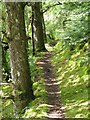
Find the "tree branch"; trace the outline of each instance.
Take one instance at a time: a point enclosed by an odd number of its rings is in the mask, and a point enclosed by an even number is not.
[[[6,42],[1,41],[1,43],[6,44],[4,45],[8,45],[8,43]]]
[[[58,5],[62,5],[62,3],[60,2],[57,3],[49,6],[47,6],[46,10],[43,11],[42,9],[43,13],[47,12],[50,8],[51,8]]]

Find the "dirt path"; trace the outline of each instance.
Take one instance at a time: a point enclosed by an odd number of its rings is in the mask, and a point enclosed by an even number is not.
[[[55,75],[53,71],[53,67],[50,62],[50,59],[53,54],[52,52],[47,52],[44,56],[37,64],[41,67],[43,68],[44,74],[44,79],[47,92],[48,96],[48,99],[47,104],[50,105],[50,110],[48,114],[48,120],[53,120],[54,118],[54,120],[58,118],[64,118],[64,112],[62,108],[62,106],[60,102],[60,91],[59,89],[57,80],[55,79]]]

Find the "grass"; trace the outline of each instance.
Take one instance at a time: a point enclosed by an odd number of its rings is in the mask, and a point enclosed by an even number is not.
[[[56,66],[55,69],[57,75],[57,79],[60,83],[61,97],[62,102],[65,108],[66,117],[71,118],[88,118],[89,113],[88,104],[90,101],[88,98],[88,93],[89,89],[88,84],[88,76],[87,72],[88,68],[87,63],[88,63],[87,59],[87,51],[85,52],[81,49],[80,51],[77,46],[76,48],[73,52],[69,50],[69,47],[62,47],[61,43],[58,43],[54,49],[55,53],[56,53],[55,55],[52,59],[52,64],[54,64]]]

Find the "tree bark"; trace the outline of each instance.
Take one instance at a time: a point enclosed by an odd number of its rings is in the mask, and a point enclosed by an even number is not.
[[[33,96],[32,83],[30,75],[30,70],[28,61],[27,48],[27,40],[25,28],[24,13],[24,8],[23,3],[17,2],[10,2],[12,3],[7,2],[6,4],[7,12],[7,18],[8,30],[8,34],[11,39],[9,42],[10,55],[11,65],[11,71],[13,82],[14,93],[15,99],[15,106],[18,113],[20,113],[23,108],[32,100],[34,95]]]
[[[43,31],[44,43],[48,43],[47,42],[46,30],[44,18],[43,11],[42,14],[42,19]],[[42,3],[41,5],[41,10],[42,8]]]
[[[43,22],[41,9],[40,4],[40,2],[35,2],[35,4],[31,7],[33,7],[34,19],[34,24],[33,22],[35,35],[34,37],[36,42],[36,50],[39,51],[47,50],[45,49],[44,40],[43,27]]]
[[[32,34],[32,50],[34,56],[35,54],[35,37],[34,24],[34,9],[32,5],[32,18],[31,22]]]
[[[1,39],[0,40],[0,82],[2,82],[2,50]],[[1,108],[1,103],[0,106]]]

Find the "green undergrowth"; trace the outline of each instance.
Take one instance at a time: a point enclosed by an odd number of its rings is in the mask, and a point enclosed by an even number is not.
[[[88,94],[89,93],[88,91],[90,90],[88,82],[89,78],[89,73],[88,75],[89,68],[88,47],[88,43],[85,44],[81,50],[79,45],[76,46],[74,50],[70,50],[70,48],[69,46],[65,46],[63,43],[59,42],[58,43],[54,48],[55,55],[52,58],[52,64],[56,65],[55,66],[55,69],[57,77],[58,82],[59,81],[61,93],[61,99],[64,106],[64,110],[66,115],[66,117],[71,118],[88,118],[89,113],[88,104],[90,102]]]
[[[33,58],[31,62],[31,74],[33,82],[33,88],[35,97],[36,96],[35,100],[30,103],[29,104],[26,108],[26,110],[24,114],[23,113],[22,118],[38,119],[47,117],[48,105],[46,104],[47,98],[47,93],[45,89],[43,77],[43,72],[37,65],[36,67],[36,62],[40,60],[45,53],[46,52],[40,52],[42,53],[37,53]]]
[[[31,73],[31,78],[33,82],[33,89],[35,97],[35,100],[34,100],[28,104],[24,110],[25,112],[23,114],[19,115],[21,119],[22,118],[37,119],[43,118],[47,117],[48,105],[46,104],[47,98],[47,93],[45,89],[43,78],[43,73],[41,69],[36,65],[36,62],[46,53],[44,52],[40,53],[36,53],[38,54],[34,56],[29,56],[30,69]],[[10,99],[3,99],[2,102],[2,117],[5,118],[15,118],[14,111],[15,113],[14,109],[14,105],[12,100]],[[13,91],[11,83],[7,83],[9,84],[2,85],[2,89],[1,93],[0,93],[2,97],[5,96],[5,97],[10,96],[13,94]]]
[[[30,103],[29,104],[26,108],[26,110],[24,114],[23,116],[22,114],[22,118],[33,118],[34,119],[39,118],[43,118],[44,116],[44,119],[47,115],[47,113],[46,113],[48,110],[48,105],[46,103],[47,98],[45,89],[44,84],[42,79],[38,81],[33,84],[34,95],[36,96],[36,99]]]
[[[13,101],[11,100],[11,95],[13,90],[14,90],[12,89],[11,84],[7,84],[7,85],[2,85],[2,91],[0,92],[1,97],[5,99],[2,99],[2,101],[1,101],[1,111],[2,111],[1,115],[3,118],[7,118],[7,117],[10,118],[14,116]],[[5,97],[5,98],[4,97]],[[9,97],[9,98],[8,98]]]

